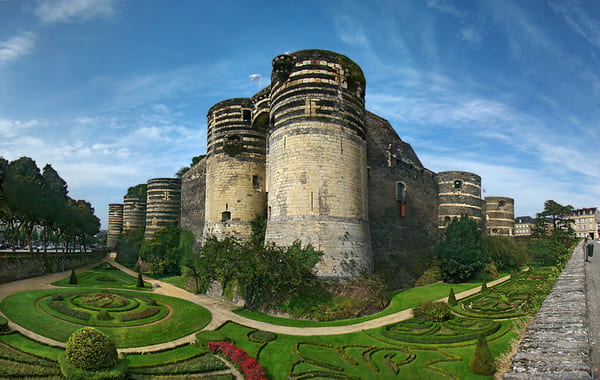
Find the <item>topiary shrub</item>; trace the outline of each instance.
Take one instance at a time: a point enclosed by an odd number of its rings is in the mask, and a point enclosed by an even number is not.
[[[450,319],[452,314],[451,313],[451,308],[447,303],[441,302],[423,301],[418,304],[413,308],[414,316],[417,317],[421,317],[429,321],[438,322]]]
[[[455,294],[453,288],[451,288],[450,291],[448,299],[448,305],[450,305],[452,307],[456,306],[458,303],[457,298],[456,300]]]
[[[70,284],[77,284],[78,282],[77,277],[73,268],[70,276],[69,283]]]
[[[66,345],[66,355],[70,363],[75,367],[89,371],[93,371],[107,369],[114,367],[118,359],[116,347],[113,341],[101,331],[91,327],[84,327],[74,332],[69,338]]]
[[[475,350],[474,354],[469,364],[470,371],[476,374],[484,375],[488,376],[493,374],[496,370],[493,358],[488,346],[485,338],[483,334],[480,334],[478,340]]]
[[[136,283],[136,287],[141,288],[145,287],[144,286],[144,282],[142,277],[142,273],[140,272],[139,271]]]
[[[212,331],[208,330],[206,331],[201,331],[196,334],[196,345],[200,347],[208,347],[208,342],[213,341],[223,341],[232,343],[232,339],[227,336],[227,335],[220,331]]]
[[[147,301],[147,305],[152,306],[157,306],[157,304],[156,300],[152,299],[148,299]]]
[[[487,292],[488,289],[487,284],[486,277],[484,276],[482,280],[481,290],[482,294],[483,292]]]
[[[272,332],[259,330],[250,331],[247,335],[250,341],[262,343],[266,343],[276,339],[277,338],[277,334]]]
[[[123,380],[128,378],[127,376],[129,361],[125,359],[119,360],[116,365],[108,369],[91,371],[92,370],[85,370],[74,366],[69,360],[65,354],[59,356],[58,361],[63,375],[69,380]]]
[[[96,317],[97,320],[104,320],[102,321],[111,320],[112,318],[108,311],[104,310],[103,310],[99,312]]]
[[[52,296],[52,301],[63,301],[64,299],[63,295],[59,294],[56,294]]]

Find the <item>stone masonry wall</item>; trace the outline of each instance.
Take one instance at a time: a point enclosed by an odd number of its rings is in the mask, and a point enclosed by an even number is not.
[[[205,219],[205,195],[206,173],[206,158],[203,158],[182,176],[181,193],[181,228],[192,232],[195,238],[195,245],[201,244],[203,234]]]
[[[571,258],[556,282],[551,292],[545,300],[528,329],[525,336],[512,360],[512,371],[504,374],[502,379],[509,380],[534,379],[592,379],[589,333],[586,314],[587,310],[585,279],[585,262],[582,243],[575,249]]]
[[[514,210],[514,199],[506,197],[489,196],[491,197],[485,197],[486,233],[491,236],[513,236],[515,227]]]
[[[367,138],[368,192],[369,221],[373,251],[375,271],[383,275],[389,285],[396,289],[406,287],[419,277],[429,264],[433,254],[432,246],[437,242],[438,231],[437,224],[437,181],[435,173],[423,167],[411,146],[400,139],[388,121],[367,111],[366,118]],[[404,216],[401,215],[401,202],[396,198],[399,183],[405,190]]]
[[[447,171],[438,173],[439,199],[438,219],[439,227],[443,230],[455,218],[460,218],[462,214],[466,215],[474,219],[482,229],[485,227],[483,215],[483,201],[481,198],[481,177],[473,173],[458,171]]]

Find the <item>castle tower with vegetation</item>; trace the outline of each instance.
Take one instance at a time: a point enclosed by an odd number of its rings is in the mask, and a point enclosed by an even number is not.
[[[271,100],[269,129],[267,139],[268,222],[266,240],[286,247],[296,240],[311,244],[325,253],[317,268],[317,273],[323,277],[354,277],[372,269],[372,254],[368,221],[366,152],[364,96],[365,92],[365,79],[359,66],[344,55],[322,50],[305,50],[277,56],[273,61],[270,95]]]
[[[253,116],[254,105],[250,98],[234,98],[217,103],[208,111],[207,152],[206,160],[205,209],[204,236],[213,235],[220,239],[229,235],[243,240],[251,238],[252,233],[251,222],[266,214],[265,165],[266,167],[265,146],[266,123]]]
[[[112,203],[114,204],[109,204],[108,234],[107,239],[107,246],[110,250],[114,250],[120,238],[120,236],[123,230],[123,204]]]
[[[514,208],[514,198],[494,196],[485,197],[486,234],[490,236],[514,236],[515,225]]]
[[[181,191],[181,179],[177,178],[157,178],[148,180],[147,185],[145,231],[145,239],[150,239],[157,230],[167,226],[179,224],[180,219]]]
[[[124,196],[123,207],[123,232],[145,227],[146,215],[146,184],[141,184],[128,189],[128,193]]]
[[[439,202],[438,211],[438,227],[444,230],[450,222],[455,218],[459,218],[463,215],[471,217],[479,224],[480,228],[484,228],[483,210],[482,206],[483,202],[481,198],[481,177],[472,173],[460,171],[447,171],[438,173]]]

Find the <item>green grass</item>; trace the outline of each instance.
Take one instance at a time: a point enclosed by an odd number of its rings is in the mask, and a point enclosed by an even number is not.
[[[104,288],[125,289],[143,291],[152,291],[152,284],[146,281],[144,283],[144,288],[137,288],[136,285],[137,277],[132,276],[121,271],[111,266],[107,263],[103,263],[98,266],[83,273],[76,273],[78,281],[78,284],[69,284],[70,275],[56,282],[52,283],[52,285],[64,287],[83,287]],[[103,278],[111,278],[115,281],[102,281]]]
[[[63,349],[49,346],[32,340],[16,332],[11,334],[0,335],[0,341],[20,351],[33,355],[52,360],[57,362],[59,355],[65,352]]]
[[[171,317],[152,325],[135,327],[98,327],[114,340],[118,348],[145,346],[170,341],[191,334],[200,330],[210,322],[211,316],[207,310],[189,301],[160,295],[147,293],[131,292],[132,296],[150,298],[171,306],[174,311]],[[0,307],[5,315],[12,321],[23,327],[42,335],[60,342],[66,342],[69,336],[82,325],[58,319],[45,313],[36,306],[37,300],[45,296],[63,292],[72,293],[74,289],[46,289],[19,293],[6,298],[0,303]],[[95,290],[88,288],[83,288],[79,291],[85,292]]]
[[[327,321],[301,320],[277,317],[265,314],[260,312],[243,309],[238,309],[234,310],[235,313],[244,317],[258,321],[284,326],[299,327],[345,326],[367,321],[402,311],[413,307],[420,302],[426,300],[437,300],[448,296],[450,288],[454,288],[455,293],[459,293],[463,291],[471,289],[481,285],[481,281],[473,281],[460,284],[436,283],[421,287],[408,289],[394,292],[389,295],[391,300],[387,308],[377,313],[367,316],[350,319],[331,321]]]
[[[130,367],[156,366],[161,365],[168,364],[188,359],[205,354],[207,350],[199,348],[192,344],[191,344],[155,353],[147,354],[127,354],[126,357],[130,363]]]

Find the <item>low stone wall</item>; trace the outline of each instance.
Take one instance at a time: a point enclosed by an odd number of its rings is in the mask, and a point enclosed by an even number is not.
[[[571,258],[556,282],[551,292],[545,300],[528,329],[525,336],[512,360],[512,371],[504,374],[502,378],[506,380],[527,379],[592,379],[589,333],[586,315],[587,306],[585,280],[585,262],[582,243],[575,248]]]
[[[30,253],[26,252],[22,253],[4,253],[0,254],[0,283],[2,283],[34,277],[50,273],[59,272],[92,264],[101,260],[106,256],[106,251],[96,251],[91,253],[70,253],[68,254],[60,252],[56,253]]]

